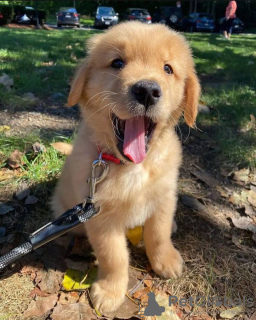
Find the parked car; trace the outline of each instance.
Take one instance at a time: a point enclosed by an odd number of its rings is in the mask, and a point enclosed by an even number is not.
[[[152,19],[148,10],[140,8],[128,8],[125,13],[124,18],[124,20],[129,20],[133,21],[135,20],[140,21],[144,23],[148,23],[148,24],[152,23]]]
[[[118,13],[116,13],[114,9],[111,7],[98,7],[96,13],[94,24],[94,28],[107,27],[117,24],[119,20]]]
[[[80,27],[80,15],[75,8],[69,7],[60,7],[57,13],[57,26],[60,27],[63,25],[70,25]]]
[[[183,25],[182,23],[183,19],[182,11],[181,8],[168,6],[165,6],[161,7],[154,13],[153,18],[153,22],[158,23],[163,23],[173,28],[177,29],[181,29]]]
[[[213,15],[206,13],[191,13],[189,16],[189,17],[183,19],[183,30],[192,32],[195,31],[208,31],[212,32],[215,28],[215,24]]]
[[[233,22],[233,26],[232,31],[234,33],[243,33],[244,31],[244,24],[239,18],[235,18]],[[223,28],[223,26],[222,28],[225,18],[225,17],[220,19],[218,25],[216,26],[216,30],[217,32],[221,32]]]

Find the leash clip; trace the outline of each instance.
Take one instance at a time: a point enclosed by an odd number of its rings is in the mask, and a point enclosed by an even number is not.
[[[93,161],[92,165],[91,178],[90,176],[87,180],[88,185],[89,183],[89,197],[84,200],[83,207],[88,203],[94,204],[94,196],[96,189],[96,185],[104,180],[107,175],[109,170],[109,166],[108,163],[103,160],[102,159],[102,153],[100,153],[99,158],[98,160]],[[102,170],[101,171],[97,177],[96,175],[97,173],[96,172],[98,168]]]

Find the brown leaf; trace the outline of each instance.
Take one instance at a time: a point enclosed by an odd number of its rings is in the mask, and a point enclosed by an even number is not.
[[[37,297],[39,298],[35,301],[33,300],[29,305],[27,309],[24,313],[23,315],[25,319],[31,317],[35,316],[39,317],[44,315],[45,313],[53,308],[57,301],[57,294],[53,294],[46,297]]]
[[[51,319],[54,320],[78,320],[76,319],[85,320],[89,320],[87,319],[93,320],[98,318],[93,314],[92,310],[88,304],[74,303],[72,304],[65,305],[61,304],[57,304],[57,305],[54,309],[52,314],[51,315]]]
[[[256,192],[255,192],[252,190],[250,190],[249,193],[248,200],[253,207],[256,207]]]
[[[36,296],[46,297],[50,295],[49,294],[40,290],[38,287],[36,287],[31,291],[30,296],[32,296],[34,298]]]
[[[41,153],[46,151],[46,149],[44,145],[38,142],[35,142],[32,146],[33,150],[35,154]]]
[[[256,320],[256,311],[255,311],[250,318],[250,320]]]
[[[233,180],[237,181],[238,182],[242,182],[247,183],[249,180],[249,175],[250,171],[249,168],[245,168],[234,172],[233,175]]]
[[[233,223],[236,227],[240,229],[252,231],[254,233],[256,233],[256,225],[254,224],[252,219],[248,217],[243,217],[236,219],[238,218],[231,217]]]
[[[249,216],[253,218],[256,218],[256,211],[253,210],[253,209],[250,205],[246,204],[245,207],[245,213]]]
[[[227,190],[220,186],[217,186],[216,189],[220,194],[222,197],[227,198],[229,197],[229,194]]]
[[[18,168],[24,164],[23,159],[22,159],[24,154],[20,151],[16,149],[11,155],[8,160],[8,164],[14,169],[17,169]]]
[[[150,279],[146,279],[145,278],[144,283],[147,287],[151,288],[153,284],[153,281]]]
[[[44,272],[43,275],[41,282],[38,285],[42,292],[43,291],[49,293],[54,293],[58,292],[61,286],[62,279],[63,277],[63,273],[59,271],[56,271],[51,269],[46,272]]]
[[[60,295],[58,302],[58,303],[63,304],[69,304],[78,302],[79,299],[79,302],[81,302],[79,298],[79,296],[78,292],[61,292]]]
[[[148,295],[146,295],[150,292],[149,288],[145,288],[142,290],[136,291],[133,295],[133,299],[134,299],[137,300],[135,299],[139,300],[144,303],[148,301]]]
[[[219,183],[220,182],[211,175],[210,174],[203,171],[195,170],[194,169],[191,173],[195,176],[200,180],[207,184],[210,187],[216,187]]]
[[[73,146],[67,143],[60,142],[56,142],[51,144],[55,150],[56,150],[62,154],[64,155],[68,155],[72,152]]]
[[[38,262],[35,262],[30,265],[27,265],[22,268],[20,272],[20,273],[28,275],[30,275],[31,280],[34,281],[37,276],[37,273],[42,270],[44,266],[43,264]]]

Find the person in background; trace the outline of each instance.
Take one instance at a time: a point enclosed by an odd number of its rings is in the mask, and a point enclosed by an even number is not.
[[[232,31],[233,22],[236,17],[237,4],[236,1],[232,1],[234,0],[230,1],[226,9],[225,15],[225,19],[223,25],[223,36],[228,40],[230,40],[231,35]]]

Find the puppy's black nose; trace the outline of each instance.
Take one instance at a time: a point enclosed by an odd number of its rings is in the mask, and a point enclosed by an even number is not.
[[[135,98],[139,103],[144,105],[146,109],[147,110],[150,106],[154,106],[158,101],[162,94],[160,86],[156,82],[152,81],[149,81],[143,80],[138,82],[132,86],[132,92]]]

